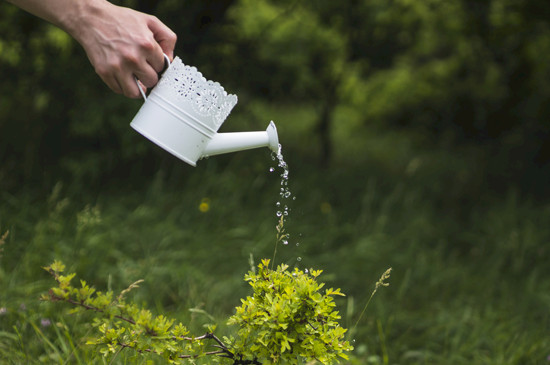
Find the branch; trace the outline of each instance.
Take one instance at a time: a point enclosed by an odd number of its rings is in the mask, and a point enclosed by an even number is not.
[[[161,353],[151,349],[138,349],[131,345],[121,342],[118,341],[117,344],[118,345],[122,348],[129,348],[140,353],[145,353],[143,352],[151,353],[159,355],[161,355]],[[197,358],[204,355],[213,355],[222,354],[226,352],[227,351],[222,350],[218,350],[216,351],[206,352],[206,353],[198,355],[179,355],[178,358],[185,359],[193,358]]]
[[[90,310],[101,313],[104,313],[104,310],[97,307],[91,306],[82,302],[69,298],[64,298],[57,296],[50,291],[49,295],[53,302],[54,301],[64,301],[71,304],[85,308],[86,310]],[[118,319],[120,319],[134,325],[136,324],[134,320],[130,318],[127,318],[121,315],[115,315],[114,317]]]
[[[224,356],[228,358],[234,359],[234,355],[222,341],[216,336],[212,333],[209,332],[201,336],[195,337],[178,337],[173,339],[179,339],[189,341],[201,340],[206,339],[213,339],[218,345],[213,346],[220,348],[220,350],[208,352],[204,353],[204,355],[209,355],[224,354],[228,356]],[[193,358],[198,357],[193,355],[183,355],[179,358]]]
[[[231,359],[235,359],[235,356],[219,338],[212,333],[208,333],[197,337],[173,337],[173,339],[178,339],[188,341],[193,341],[207,339],[213,339],[218,345],[215,346],[220,348],[220,350],[205,352],[204,354],[196,355],[181,355],[178,357],[182,359],[197,358],[204,355],[227,355],[223,356]],[[104,313],[104,310],[70,298],[65,298],[57,296],[50,291],[50,299],[53,301],[63,301],[82,308],[100,313]],[[117,344],[123,348],[130,348],[140,353],[146,352],[150,353],[159,354],[159,353],[151,349],[140,350],[128,344],[117,342]],[[136,324],[134,320],[120,315],[115,315],[114,317],[125,321],[133,325]],[[260,364],[256,362],[244,362],[242,360],[235,360],[235,364]]]
[[[178,357],[182,359],[197,358],[201,356],[212,355],[224,354],[227,352],[224,350],[216,350],[218,351],[205,352],[204,354],[196,355],[181,355]]]
[[[183,359],[200,358],[198,357],[205,356],[220,355],[227,358],[234,359],[234,354],[230,352],[223,342],[212,333],[208,333],[202,336],[194,337],[173,337],[173,339],[179,339],[189,341],[201,340],[206,339],[213,339],[219,344],[215,346],[220,348],[220,350],[206,352],[201,354],[191,355],[179,355],[178,358]],[[118,341],[117,344],[123,348],[129,348],[140,353],[146,352],[161,355],[161,353],[151,349],[138,349],[128,344]],[[259,364],[255,359],[253,363],[249,360],[235,360],[235,364]]]

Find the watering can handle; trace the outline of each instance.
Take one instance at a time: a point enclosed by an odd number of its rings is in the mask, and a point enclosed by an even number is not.
[[[147,99],[145,92],[141,87],[138,79],[135,75],[134,77],[135,81],[142,96],[144,100],[145,102]],[[166,71],[170,65],[171,62],[170,61],[169,57],[165,54],[164,53],[165,65],[164,69],[162,72]]]

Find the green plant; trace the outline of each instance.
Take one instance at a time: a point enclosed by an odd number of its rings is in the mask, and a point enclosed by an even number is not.
[[[58,260],[45,268],[59,284],[42,296],[42,300],[67,302],[75,306],[75,311],[93,311],[98,315],[91,324],[99,331],[99,335],[90,339],[86,344],[99,346],[102,354],[106,356],[115,355],[127,348],[135,351],[139,354],[155,354],[172,363],[208,356],[215,362],[231,361],[235,364],[268,364],[284,362],[291,364],[297,364],[306,361],[316,360],[324,364],[338,363],[339,358],[347,359],[346,353],[354,348],[344,339],[345,329],[337,324],[340,317],[335,308],[333,296],[342,294],[339,289],[327,289],[321,293],[324,284],[315,281],[322,271],[297,270],[287,271],[288,266],[280,264],[275,271],[268,268],[269,260],[265,259],[258,266],[258,272],[251,271],[245,277],[253,289],[254,295],[242,300],[242,304],[228,322],[238,326],[236,337],[230,336],[220,340],[214,333],[215,329],[212,325],[204,335],[192,337],[184,325],[162,315],[154,316],[151,311],[126,301],[125,297],[128,292],[138,287],[139,281],[132,284],[115,298],[113,292],[98,292],[81,279],[79,288],[71,284],[74,274],[62,275],[66,267]],[[207,351],[207,340],[214,341],[216,350]]]
[[[339,326],[340,314],[334,310],[335,304],[332,296],[338,295],[343,296],[339,289],[327,289],[322,293],[323,284],[316,281],[317,277],[321,274],[321,270],[302,271],[296,268],[292,272],[287,271],[288,265],[280,265],[274,270],[269,269],[269,260],[264,260],[258,266],[258,272],[249,272],[244,278],[252,286],[254,295],[243,300],[235,315],[230,318],[229,323],[239,325],[237,339],[228,340],[235,352],[247,360],[256,361],[260,358],[262,363],[297,363],[299,357],[308,361],[315,360],[325,364],[338,362],[338,356],[347,359],[346,353],[354,348],[344,339],[345,329]]]

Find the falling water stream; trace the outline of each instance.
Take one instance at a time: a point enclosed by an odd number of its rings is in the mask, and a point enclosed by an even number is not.
[[[281,216],[285,221],[288,216],[290,212],[290,209],[287,203],[286,203],[292,194],[288,186],[289,173],[288,164],[284,160],[282,153],[282,147],[279,143],[278,153],[272,157],[278,160],[278,167],[282,169],[280,186],[281,185],[279,194],[280,196],[280,200],[276,202],[277,211],[276,212],[276,216],[280,218]],[[275,170],[271,167],[271,171]],[[288,242],[284,243],[288,245]]]
[[[276,215],[278,223],[277,229],[279,233],[278,238],[280,238],[276,244],[280,242],[285,245],[288,245],[290,236],[288,232],[284,231],[284,235],[280,230],[284,230],[284,224],[289,216],[291,211],[289,204],[290,200],[294,200],[297,198],[292,195],[289,186],[289,170],[288,165],[284,160],[281,143],[279,144],[277,153],[272,153],[272,160],[277,161],[277,165],[282,171],[280,175],[281,179],[280,183],[279,198],[276,204]],[[269,171],[273,173],[276,169],[272,166]],[[300,262],[303,258],[297,257],[296,261]],[[295,246],[299,246],[298,242]]]

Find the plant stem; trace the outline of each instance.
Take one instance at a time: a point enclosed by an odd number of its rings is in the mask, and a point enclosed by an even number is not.
[[[50,298],[54,301],[63,301],[67,302],[76,306],[79,306],[85,308],[86,310],[90,310],[101,313],[104,313],[104,310],[93,306],[88,305],[84,303],[77,301],[74,300],[70,298],[65,298],[59,297],[51,293],[50,294]],[[134,320],[130,318],[127,318],[121,315],[115,315],[114,317],[118,319],[120,319],[134,325],[136,324]]]
[[[389,280],[392,269],[391,267],[385,271],[375,285],[375,288],[371,294],[360,315],[358,319],[352,329],[349,333],[354,333],[356,328],[358,324],[361,320],[364,314],[372,299],[376,293],[379,287],[384,286],[389,286],[389,283],[385,282],[388,278]]]

